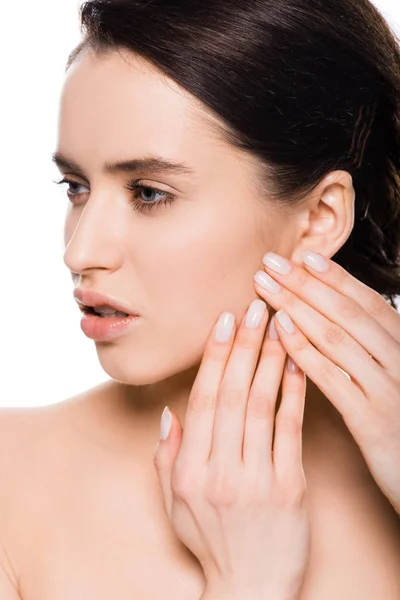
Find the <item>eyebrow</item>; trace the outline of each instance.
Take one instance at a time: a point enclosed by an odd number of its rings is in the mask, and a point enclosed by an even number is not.
[[[114,174],[122,172],[127,173],[132,173],[143,170],[169,174],[194,175],[196,172],[184,163],[176,163],[164,158],[155,156],[139,158],[112,163],[105,163],[103,166],[103,172]],[[88,179],[83,169],[74,161],[59,152],[55,152],[52,156],[52,161],[60,168],[72,171],[86,179]]]

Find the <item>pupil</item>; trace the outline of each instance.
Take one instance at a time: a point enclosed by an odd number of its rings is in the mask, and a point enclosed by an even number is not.
[[[150,196],[155,193],[156,193],[155,191],[150,188],[143,188],[143,193],[149,192]],[[154,199],[152,198],[148,198],[148,197],[144,199],[151,201]]]

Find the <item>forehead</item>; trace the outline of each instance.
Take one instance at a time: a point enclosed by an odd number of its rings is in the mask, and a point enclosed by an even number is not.
[[[87,153],[93,153],[94,149],[107,147],[107,154],[112,156],[132,149],[132,144],[140,142],[140,151],[156,151],[161,154],[187,153],[194,144],[199,149],[209,147],[212,138],[218,139],[217,119],[193,96],[151,64],[136,55],[122,50],[102,55],[89,52],[79,57],[68,70],[61,96],[59,119],[59,145],[72,153],[78,144],[81,149],[79,154],[83,153],[83,144]]]

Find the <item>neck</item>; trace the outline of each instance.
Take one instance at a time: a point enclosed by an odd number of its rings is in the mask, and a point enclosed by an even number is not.
[[[197,366],[188,371],[156,383],[144,386],[130,386],[114,381],[108,382],[109,410],[123,420],[130,430],[134,429],[136,439],[148,440],[149,446],[157,441],[159,436],[160,418],[163,410],[166,405],[177,415],[183,428],[189,396],[199,367]],[[340,415],[332,404],[311,380],[307,378],[306,398],[303,428],[303,440],[319,438],[327,431],[348,431]],[[277,407],[279,407],[280,394],[279,392]]]

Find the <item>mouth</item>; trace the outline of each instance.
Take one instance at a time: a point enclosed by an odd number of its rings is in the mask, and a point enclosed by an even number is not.
[[[84,314],[93,315],[102,318],[124,318],[132,316],[128,314],[117,310],[110,307],[100,307],[80,306],[81,310]]]
[[[100,318],[120,318],[134,317],[139,316],[129,304],[119,300],[107,294],[100,293],[94,290],[77,288],[73,293],[75,300],[78,304],[81,311],[88,316],[96,316]],[[124,312],[127,308],[130,312]]]

